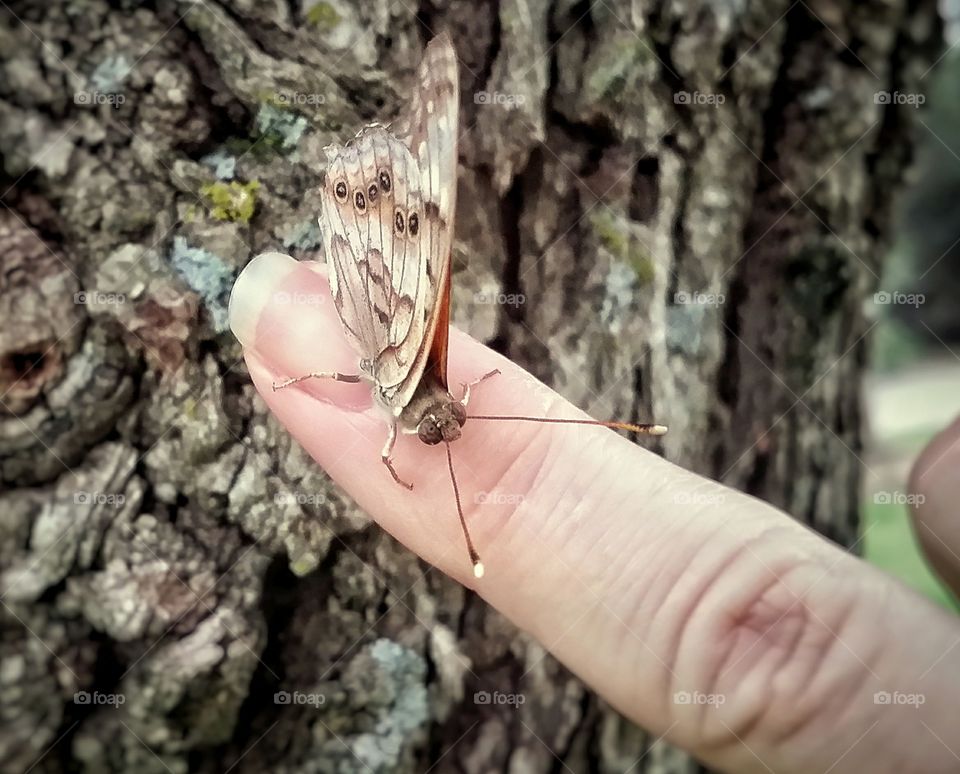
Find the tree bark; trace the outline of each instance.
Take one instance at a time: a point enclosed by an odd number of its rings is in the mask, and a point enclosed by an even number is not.
[[[845,546],[856,547],[861,441],[859,390],[871,320],[864,313],[890,232],[892,198],[910,159],[912,106],[877,103],[877,92],[911,91],[935,57],[941,33],[933,0],[736,3],[702,0],[612,2],[368,2],[126,2],[14,3],[0,14],[0,150],[4,164],[0,221],[0,603],[0,760],[5,771],[278,772],[556,771],[694,772],[697,764],[623,720],[532,641],[477,598],[424,565],[375,527],[290,440],[256,397],[224,318],[231,279],[255,252],[278,248],[319,260],[315,195],[324,167],[323,145],[349,137],[362,123],[396,114],[426,38],[449,28],[462,61],[460,203],[454,259],[454,323],[503,351],[599,418],[657,419],[672,428],[658,448],[673,461],[771,501]],[[524,694],[522,706],[477,703],[480,690]],[[275,693],[322,695],[311,704],[276,704]]]

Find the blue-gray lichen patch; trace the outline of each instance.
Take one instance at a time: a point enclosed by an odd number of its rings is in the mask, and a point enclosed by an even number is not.
[[[104,94],[120,92],[124,82],[131,72],[132,64],[126,55],[121,53],[106,58],[94,71],[91,75],[90,84],[91,89]]]
[[[223,332],[228,328],[227,305],[234,277],[234,271],[216,255],[202,248],[190,247],[183,236],[175,236],[169,260],[174,269],[203,300],[208,310],[213,328],[218,334]]]
[[[218,149],[200,159],[201,163],[212,169],[218,180],[227,181],[232,180],[236,173],[237,158],[223,149]]]
[[[288,249],[314,250],[319,248],[321,244],[321,232],[316,218],[310,218],[294,224],[281,234],[283,246]]]
[[[295,112],[279,108],[266,102],[260,106],[256,119],[256,133],[264,142],[282,152],[293,151],[297,146],[308,125],[307,118]]]
[[[352,660],[343,681],[351,706],[374,718],[374,726],[350,737],[350,748],[367,769],[376,772],[394,771],[408,753],[413,742],[411,735],[426,724],[429,715],[426,686],[426,664],[421,654],[388,639],[378,639]]]

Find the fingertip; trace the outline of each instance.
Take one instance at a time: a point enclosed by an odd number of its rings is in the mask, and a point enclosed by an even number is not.
[[[357,376],[359,358],[348,345],[331,295],[324,265],[314,262],[298,261],[282,253],[268,252],[255,256],[237,278],[231,294],[229,316],[231,328],[247,353],[256,353],[259,360],[281,382],[315,372],[337,372]],[[335,394],[345,399],[344,407],[355,406],[360,396],[365,395],[369,406],[369,389],[341,385],[333,394],[322,380],[310,379],[288,388],[319,395]],[[260,386],[262,394],[275,391],[272,383]]]
[[[291,256],[277,252],[265,252],[256,256],[246,265],[237,278],[232,289],[228,307],[228,316],[231,329],[243,347],[254,347],[256,340],[257,326],[267,307],[274,301],[273,295],[286,278],[296,270],[298,263]]]
[[[955,481],[956,462],[960,459],[960,416],[950,424],[950,425],[935,436],[919,455],[914,464],[909,477],[909,487],[914,494],[929,494],[931,490],[936,490]]]

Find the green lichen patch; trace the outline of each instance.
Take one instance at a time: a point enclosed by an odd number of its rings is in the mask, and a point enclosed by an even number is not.
[[[607,209],[597,208],[590,212],[589,219],[590,225],[604,247],[615,256],[622,259],[626,256],[629,246],[628,236],[625,229],[619,226],[612,214]]]
[[[588,221],[600,244],[616,259],[625,263],[631,267],[639,284],[646,285],[654,280],[654,267],[653,260],[646,248],[631,234],[627,223],[620,223],[610,211],[604,208],[596,208],[589,214]]]
[[[269,161],[276,156],[276,149],[270,145],[263,142],[258,141],[258,138],[233,137],[227,139],[224,144],[225,149],[239,158],[248,157],[257,161]]]
[[[260,186],[259,182],[255,180],[244,184],[236,181],[209,183],[201,187],[200,193],[209,204],[212,216],[217,219],[226,221],[248,223],[254,212],[256,204],[256,192]]]
[[[342,21],[342,17],[330,3],[321,1],[316,3],[307,10],[306,16],[306,20],[309,25],[325,31],[331,30],[337,26]]]
[[[652,44],[633,34],[620,33],[606,45],[597,48],[595,53],[587,63],[584,79],[583,97],[586,102],[605,102],[618,104],[625,101],[626,91],[633,88],[638,78],[652,58]]]

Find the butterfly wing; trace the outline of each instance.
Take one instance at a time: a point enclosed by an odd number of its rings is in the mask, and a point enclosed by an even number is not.
[[[426,368],[446,387],[450,308],[450,266],[456,204],[459,89],[457,58],[449,35],[445,32],[437,36],[428,44],[418,70],[419,89],[415,90],[406,113],[399,118],[392,127],[394,134],[409,147],[419,167],[422,196],[426,215],[426,262],[434,298],[429,307],[431,315],[425,348],[427,352]]]
[[[455,54],[448,36],[442,35],[430,42],[418,71],[419,85],[410,103],[410,108],[391,132],[379,126],[365,128],[351,143],[333,150],[321,198],[321,223],[333,297],[348,340],[361,357],[361,364],[377,382],[382,400],[388,407],[403,408],[409,403],[428,366],[445,387],[449,317],[450,258],[456,191],[458,84]]]
[[[334,151],[321,195],[322,216],[321,221],[333,299],[347,337],[390,405],[406,405],[394,402],[400,387],[416,367],[417,355],[428,328],[430,292],[426,262],[422,260],[424,234],[419,224],[424,216],[417,164],[406,146],[381,127],[369,127],[347,145]]]

